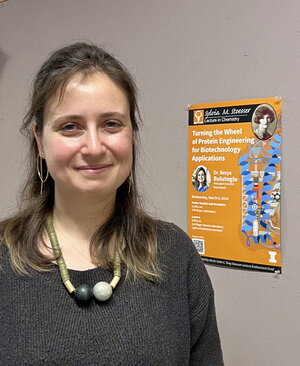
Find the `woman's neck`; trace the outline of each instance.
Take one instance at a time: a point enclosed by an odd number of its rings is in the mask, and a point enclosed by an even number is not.
[[[267,127],[261,127],[260,124],[258,129],[261,133],[265,133],[267,131]]]
[[[59,223],[59,227],[63,227],[65,231],[77,236],[78,239],[83,240],[90,240],[95,231],[108,219],[114,209],[115,201],[115,196],[108,196],[100,198],[90,197],[78,195],[69,196],[56,191],[55,194],[55,200],[53,212],[53,221]]]
[[[115,201],[115,197],[107,196],[102,199],[98,196],[92,198],[87,196],[83,197],[79,195],[61,194],[55,191],[55,201],[53,211],[53,222],[55,231],[68,269],[87,270],[107,263],[107,259],[99,260],[95,263],[91,257],[90,248],[91,238],[96,231],[109,217],[114,209]],[[49,254],[49,249],[45,249],[45,247],[41,246],[42,250],[45,254]],[[110,255],[113,256],[114,248],[108,248]],[[50,248],[49,238],[46,237],[45,241]]]

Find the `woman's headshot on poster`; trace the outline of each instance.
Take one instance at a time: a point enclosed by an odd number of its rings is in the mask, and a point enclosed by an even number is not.
[[[210,174],[207,168],[203,166],[198,166],[195,170],[192,176],[192,183],[195,189],[199,192],[204,192],[209,188],[210,180]]]
[[[258,139],[263,140],[267,140],[271,138],[275,130],[277,125],[277,121],[276,114],[274,110],[270,105],[266,104],[262,104],[257,107],[253,114],[252,121],[252,128],[253,132]]]

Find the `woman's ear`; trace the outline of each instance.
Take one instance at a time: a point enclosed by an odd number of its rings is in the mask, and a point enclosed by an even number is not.
[[[33,131],[36,143],[40,154],[43,154],[43,148],[42,144],[41,137],[40,133],[38,131],[38,127],[36,121],[33,126]]]

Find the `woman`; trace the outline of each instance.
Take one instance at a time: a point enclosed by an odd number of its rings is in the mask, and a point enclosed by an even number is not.
[[[55,51],[42,66],[35,79],[30,109],[24,120],[23,129],[29,135],[31,150],[30,173],[22,194],[22,207],[20,211],[0,224],[0,232],[2,238],[0,284],[1,297],[0,316],[2,335],[0,339],[0,360],[5,365],[188,365],[223,365],[214,308],[213,291],[206,270],[187,236],[174,225],[154,220],[140,209],[135,173],[138,112],[135,85],[130,75],[120,63],[102,49],[88,43],[77,43]]]
[[[207,174],[205,169],[201,166],[199,166],[196,170],[194,176],[194,184],[193,182],[195,189],[199,192],[204,192],[209,188],[207,184]]]
[[[253,121],[257,126],[257,128],[253,128],[253,131],[257,138],[261,140],[266,140],[271,138],[272,136],[268,131],[269,125],[275,121],[275,115],[273,111],[268,107],[265,105],[261,105],[263,106],[258,107],[256,111],[255,112],[255,116],[253,120]]]

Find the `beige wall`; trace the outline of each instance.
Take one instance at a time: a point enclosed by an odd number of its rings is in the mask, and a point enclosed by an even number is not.
[[[212,267],[208,267],[215,288],[218,317],[226,364],[230,366],[300,365],[300,322],[299,318],[300,300],[300,248],[299,244],[300,230],[297,206],[299,202],[299,169],[295,168],[300,155],[299,91],[300,69],[300,2],[296,0],[155,0],[11,0],[0,5],[0,169],[1,175],[0,216],[6,215],[14,205],[19,182],[23,174],[23,161],[26,151],[18,130],[25,109],[30,79],[51,50],[71,41],[87,39],[105,46],[124,62],[135,75],[139,86],[143,117],[141,173],[148,210],[186,229],[186,171],[187,149],[187,113],[185,109],[187,104],[282,95],[283,99],[283,133],[284,137],[283,156],[282,221],[283,272],[281,276]]]

